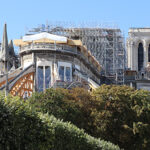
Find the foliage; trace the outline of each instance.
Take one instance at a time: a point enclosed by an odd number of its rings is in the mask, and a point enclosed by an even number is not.
[[[78,128],[70,123],[64,123],[63,121],[59,120],[52,116],[45,114],[37,112],[31,107],[27,101],[24,101],[17,97],[13,97],[9,96],[6,99],[1,93],[0,98],[0,133],[1,131],[0,138],[0,149],[7,150],[15,150],[13,149],[20,150],[48,150],[52,149],[53,150],[84,150],[82,149],[91,150],[117,150],[120,148],[114,145],[109,142],[106,142],[102,140],[94,138],[90,136],[83,131]]]
[[[90,93],[86,90],[82,88],[75,88],[71,90],[61,89],[63,88],[54,89],[50,88],[52,89],[48,89],[44,94],[42,93],[34,93],[34,95],[28,100],[31,106],[35,109],[40,112],[47,113],[54,115],[57,118],[62,119],[65,121],[69,121],[74,124],[80,128],[84,128],[87,131],[89,131],[88,127],[90,126],[86,125],[89,123],[91,119],[89,113],[90,115],[90,104],[89,104],[91,97]]]
[[[3,95],[0,95],[0,145],[0,149],[5,150],[26,150],[30,149],[32,150],[37,149],[42,150],[51,149],[53,146],[54,135],[52,126],[48,128],[38,117],[38,116],[35,112],[31,111],[29,107],[27,107],[26,103],[23,102],[20,98],[16,97],[10,97],[10,96],[6,98],[5,99]]]
[[[93,117],[93,123],[92,125],[94,129],[93,133],[96,137],[100,137],[106,140],[108,140],[116,144],[125,149],[138,149],[136,150],[146,149],[148,150],[150,146],[150,137],[149,139],[150,131],[150,92],[142,90],[135,90],[127,86],[103,85],[92,93],[93,100],[92,105],[92,110],[91,117]]]
[[[40,118],[44,121],[43,122],[49,126],[49,124],[52,124],[55,130],[55,138],[53,150],[85,150],[83,149],[90,150],[119,150],[119,147],[112,144],[113,143],[108,142],[98,139],[94,138],[87,134],[82,130],[78,128],[74,125],[68,122],[66,122],[64,123],[63,121],[59,120],[52,116],[50,116],[47,114],[45,114],[39,113]]]
[[[150,131],[150,92],[142,90],[135,90],[131,88],[126,86],[107,85],[103,85],[91,93],[85,90],[80,88],[76,88],[71,90],[59,89],[49,89],[44,93],[35,93],[29,100],[30,105],[35,109],[42,112],[52,114],[57,118],[62,119],[65,121],[69,121],[77,126],[77,127],[82,128],[89,134],[95,137],[104,139],[116,144],[125,149],[149,149],[150,145],[150,137],[149,139]]]

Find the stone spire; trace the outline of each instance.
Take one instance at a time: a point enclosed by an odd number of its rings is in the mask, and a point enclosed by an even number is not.
[[[4,62],[7,61],[7,60],[9,56],[9,50],[8,43],[7,30],[7,26],[5,23],[3,33],[3,37],[1,49],[1,57],[0,55],[1,58]]]
[[[13,57],[15,56],[14,48],[13,43],[13,41],[11,39],[8,46],[9,48],[9,55]]]

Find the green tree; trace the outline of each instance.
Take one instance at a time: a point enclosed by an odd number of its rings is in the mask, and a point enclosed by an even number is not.
[[[55,137],[53,133],[54,129],[52,125],[48,127],[47,125],[43,123],[41,119],[39,118],[37,113],[31,110],[28,106],[28,104],[23,101],[18,97],[14,97],[8,96],[6,99],[0,92],[0,149],[3,150],[25,150],[29,149],[34,150],[43,150],[52,149],[53,145],[54,137]]]
[[[56,89],[50,88],[44,93],[34,93],[34,95],[28,100],[30,105],[35,109],[40,112],[47,113],[54,115],[57,118],[62,119],[65,121],[69,121],[71,122],[80,128],[83,128],[89,131],[88,128],[89,127],[88,124],[89,123],[91,119],[89,118],[90,116],[90,101],[91,97],[90,93],[86,90],[82,88],[75,88],[71,90],[70,90],[59,88]]]
[[[109,142],[94,138],[87,134],[82,130],[78,128],[73,124],[56,119],[55,117],[48,114],[44,114],[40,112],[36,112],[29,104],[28,101],[24,101],[18,97],[14,97],[10,96],[6,97],[0,93],[0,144],[0,150],[85,150],[83,149],[90,150],[119,150],[119,147]]]
[[[77,126],[77,127],[82,128],[89,134],[95,137],[101,138],[112,142],[127,150],[134,149],[139,150],[143,149],[148,150],[150,146],[150,137],[149,139],[150,131],[150,92],[142,90],[135,90],[127,86],[103,85],[91,93],[84,89],[80,88],[76,88],[71,90],[61,89],[49,89],[44,93],[35,93],[28,101],[31,107],[35,109],[40,112],[52,114],[57,118],[62,119],[65,121],[69,121]]]
[[[150,131],[150,92],[142,90],[135,90],[131,88],[126,86],[104,85],[92,92],[93,99],[92,102],[92,111],[91,116],[93,119],[94,117],[92,126],[94,130],[93,131],[93,135],[97,137],[101,137],[105,139],[117,144],[121,147],[127,149],[131,149],[131,150],[135,149],[139,150],[143,149],[147,149],[148,150],[150,146],[150,137],[149,139]]]

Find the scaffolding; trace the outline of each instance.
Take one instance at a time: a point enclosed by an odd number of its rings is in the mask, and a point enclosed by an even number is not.
[[[33,34],[41,32],[46,32],[57,35],[60,35],[76,40],[80,39],[82,42],[87,48],[87,49],[91,51],[92,55],[96,57],[102,67],[101,75],[106,77],[106,78],[110,80],[111,83],[120,85],[124,84],[124,74],[126,58],[124,39],[120,29],[116,28],[111,28],[97,27],[78,27],[66,26],[61,23],[61,25],[56,24],[52,24],[42,25],[29,31],[28,34]]]

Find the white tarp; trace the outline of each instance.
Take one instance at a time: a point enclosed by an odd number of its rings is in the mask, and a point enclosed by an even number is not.
[[[33,35],[25,36],[23,37],[23,41],[32,41],[39,40],[44,38],[55,41],[67,42],[67,38],[62,36],[59,36],[51,34],[44,32],[42,33],[41,33]]]

